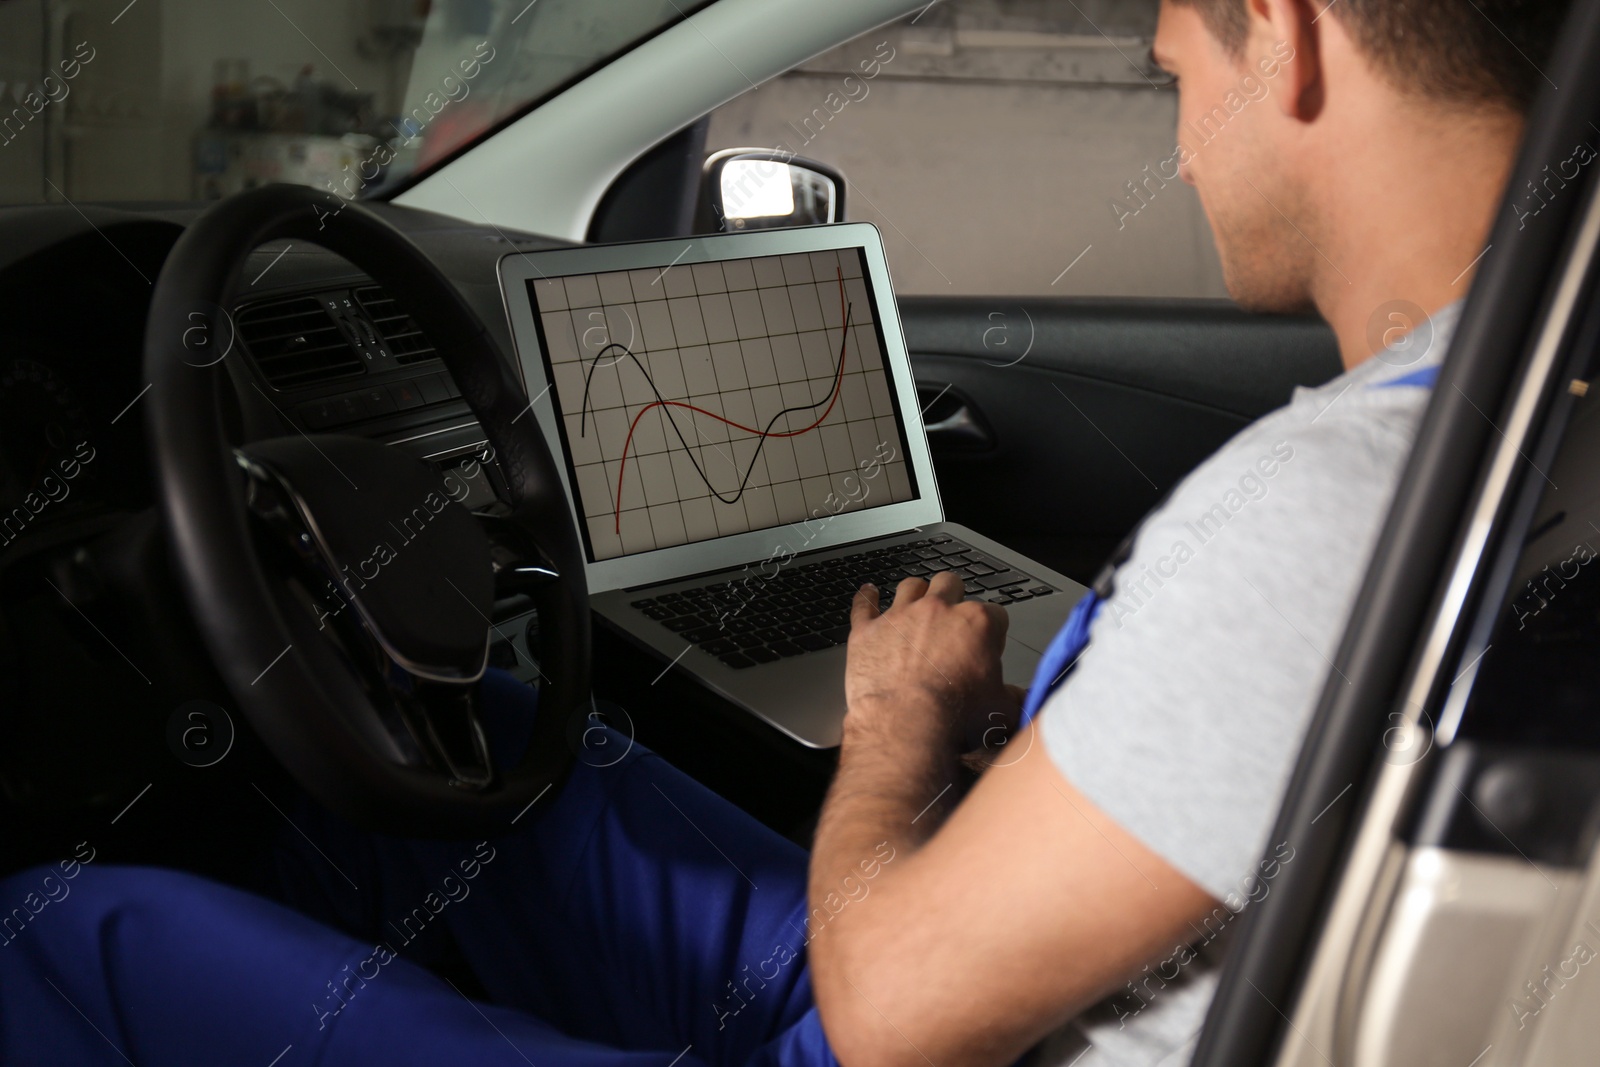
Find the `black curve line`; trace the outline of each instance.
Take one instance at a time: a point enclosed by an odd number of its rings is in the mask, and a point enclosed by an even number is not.
[[[580,437],[586,437],[586,422],[592,377],[602,358],[613,348],[620,349],[641,371],[696,471],[708,490],[722,502],[731,505],[741,499],[765,441],[772,433],[772,428],[778,420],[793,412],[813,411],[827,402],[842,388],[842,374],[853,310],[853,304],[847,304],[838,362],[833,372],[834,383],[828,394],[813,404],[790,407],[775,414],[759,435],[757,448],[736,492],[730,497],[725,497],[712,484],[668,409],[674,404],[684,404],[684,401],[667,401],[660,393],[649,372],[630,348],[618,342],[609,343],[597,353],[588,370],[581,408]]]

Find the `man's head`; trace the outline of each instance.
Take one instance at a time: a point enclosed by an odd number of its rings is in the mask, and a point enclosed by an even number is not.
[[[1180,171],[1198,189],[1213,228],[1229,291],[1241,305],[1262,310],[1291,310],[1322,302],[1330,286],[1356,285],[1349,275],[1360,264],[1337,262],[1336,249],[1348,258],[1360,254],[1361,203],[1376,211],[1421,179],[1440,154],[1467,151],[1439,138],[1479,139],[1483,152],[1475,165],[1502,182],[1523,113],[1546,80],[1542,72],[1566,5],[1546,0],[1163,0],[1154,57],[1179,80],[1180,100],[1178,136]]]

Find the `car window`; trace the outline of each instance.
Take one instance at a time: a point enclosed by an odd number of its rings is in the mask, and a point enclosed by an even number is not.
[[[846,215],[876,223],[883,232],[898,293],[976,295],[1225,296],[1220,268],[1198,196],[1175,173],[1177,93],[1148,59],[1158,7],[1152,0],[1105,0],[1068,4],[1040,0],[947,0],[826,53],[722,106],[711,117],[706,148],[753,147],[788,151],[838,167],[847,179]]]
[[[124,1],[92,5],[0,3],[0,204],[98,200],[180,200],[216,198],[269,181],[319,186],[346,198],[372,195],[433,164],[543,97],[706,4],[664,0],[416,0],[271,0],[243,5],[194,0]]]

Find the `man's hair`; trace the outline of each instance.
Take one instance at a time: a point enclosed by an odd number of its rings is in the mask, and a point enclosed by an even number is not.
[[[1546,80],[1544,71],[1569,5],[1563,0],[1335,0],[1327,6],[1378,71],[1402,92],[1453,103],[1492,103],[1525,112]],[[1197,9],[1208,29],[1229,53],[1237,56],[1243,48],[1248,28],[1245,0],[1174,0]]]

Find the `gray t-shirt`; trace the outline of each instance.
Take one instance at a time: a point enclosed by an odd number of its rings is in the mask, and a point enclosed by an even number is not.
[[[1046,748],[1066,778],[1104,812],[1224,905],[1194,931],[1196,936],[1041,1044],[1030,1062],[1061,1067],[1174,1067],[1188,1062],[1215,987],[1217,967],[1239,911],[1268,894],[1283,864],[1294,862],[1294,843],[1267,839],[1430,391],[1411,385],[1383,386],[1441,360],[1459,309],[1451,304],[1403,341],[1321,387],[1296,390],[1291,403],[1248,426],[1182,482],[1165,505],[1147,521],[1091,628],[1090,643],[1073,673],[1044,706],[1039,724]]]

